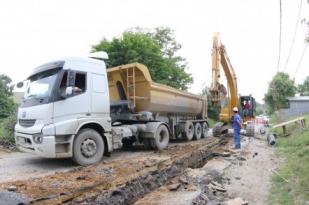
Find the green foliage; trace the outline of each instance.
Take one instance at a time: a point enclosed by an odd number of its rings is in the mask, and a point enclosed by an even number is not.
[[[264,97],[264,101],[265,101],[268,107],[268,111],[270,114],[279,109],[286,106],[287,102],[286,98],[294,96],[296,91],[296,88],[293,80],[291,80],[288,74],[282,72],[278,72],[273,78],[271,82],[269,84],[268,90]]]
[[[10,114],[14,112],[15,108],[15,105],[12,98],[11,99],[12,94],[13,86],[9,84],[11,84],[11,79],[7,76],[2,74],[1,76],[0,74],[0,118],[4,118],[9,116]]]
[[[307,76],[303,83],[299,85],[298,84],[297,90],[300,94],[302,96],[309,96],[309,76]]]
[[[0,140],[3,139],[7,140],[11,142],[15,141],[14,140],[14,129],[16,122],[17,118],[16,116],[16,112],[12,112],[9,116],[1,121],[0,126]]]
[[[256,116],[261,115],[265,112],[260,108],[258,106],[256,109]]]
[[[208,118],[209,128],[213,128],[214,126],[217,122],[217,120],[210,118]]]
[[[11,79],[11,78],[3,74],[1,74],[0,77],[0,92],[1,92],[8,96],[12,96],[13,92],[12,94],[13,89],[13,85],[11,85],[12,80]]]
[[[276,151],[278,156],[285,159],[284,164],[279,171],[280,176],[276,175],[273,176],[272,181],[271,204],[305,204],[305,202],[309,200],[309,171],[309,132],[308,130],[304,132],[287,138],[281,138],[278,140],[277,149]],[[283,177],[289,181],[287,183],[282,177]]]
[[[107,60],[108,67],[112,67],[135,62],[142,63],[148,67],[153,80],[156,82],[168,85],[179,89],[186,90],[193,80],[190,74],[186,73],[187,64],[184,58],[176,55],[177,51],[181,48],[180,44],[176,42],[172,29],[159,27],[154,29],[153,31],[148,31],[138,28],[125,31],[120,38],[114,38],[110,41],[105,38],[98,44],[93,46],[92,51],[106,51],[109,55],[109,60]]]
[[[266,110],[265,107],[265,105],[260,103],[256,101],[256,116],[264,114]]]
[[[9,116],[13,111],[14,113],[15,107],[15,105],[12,99],[13,98],[11,98],[6,95],[1,91],[0,92],[0,118],[5,118]]]

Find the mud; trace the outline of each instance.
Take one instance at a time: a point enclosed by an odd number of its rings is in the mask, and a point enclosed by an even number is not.
[[[270,186],[271,170],[276,168],[280,162],[275,157],[273,152],[275,148],[268,146],[265,136],[258,139],[244,137],[242,140],[242,151],[235,151],[229,148],[234,146],[230,143],[220,149],[218,153],[213,153],[216,157],[207,162],[203,167],[195,168],[186,168],[182,174],[172,179],[167,183],[158,189],[144,196],[134,203],[134,205],[142,205],[146,204],[155,205],[169,205],[176,204],[183,205],[222,204],[226,205],[231,204],[244,204],[248,202],[248,204],[267,204],[270,191]]]
[[[139,198],[163,185],[189,167],[195,168],[204,165],[207,160],[213,156],[212,151],[220,145],[219,139],[213,138],[208,138],[203,140],[187,143],[183,143],[171,145],[168,149],[161,152],[148,152],[140,154],[136,153],[115,160],[84,168],[79,167],[67,172],[58,173],[47,176],[0,184],[1,190],[5,190],[10,186],[16,186],[16,193],[21,194],[33,204],[62,204],[60,203],[72,204],[131,204]]]

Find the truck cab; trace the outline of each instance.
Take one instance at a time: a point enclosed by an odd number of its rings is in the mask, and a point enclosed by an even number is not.
[[[111,138],[110,134],[111,130],[110,105],[105,62],[101,60],[89,58],[76,58],[68,57],[51,62],[37,67],[27,79],[26,84],[26,91],[22,102],[18,110],[17,123],[15,127],[15,139],[17,147],[22,151],[34,153],[41,156],[52,158],[61,158],[74,156],[74,137],[82,130],[94,131],[101,136],[100,140],[87,138],[87,131],[85,137],[79,142],[81,151],[78,157],[86,160],[99,155],[96,159],[88,161],[89,165],[93,162],[98,161],[98,157],[102,157],[104,153],[112,151]]]

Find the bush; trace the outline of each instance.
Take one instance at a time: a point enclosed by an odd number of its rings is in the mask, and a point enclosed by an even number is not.
[[[13,142],[14,140],[14,128],[17,121],[16,112],[13,112],[11,115],[1,121],[0,128],[0,139],[3,140],[3,139],[6,140]]]

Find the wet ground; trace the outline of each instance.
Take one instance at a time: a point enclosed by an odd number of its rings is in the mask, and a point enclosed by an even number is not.
[[[82,202],[91,195],[93,200],[98,200],[102,201],[107,199],[107,204],[112,204],[108,201],[109,195],[109,190],[115,190],[121,187],[126,187],[128,183],[143,179],[142,183],[148,176],[152,176],[149,180],[150,185],[144,188],[140,186],[142,194],[146,188],[150,191],[162,185],[169,178],[168,174],[173,175],[175,173],[181,172],[183,168],[196,165],[191,163],[199,164],[203,157],[192,155],[193,152],[201,149],[203,153],[200,155],[206,157],[208,153],[205,151],[219,144],[219,139],[215,138],[208,138],[198,141],[187,142],[170,144],[169,148],[160,152],[146,151],[143,149],[137,149],[129,152],[121,151],[113,153],[111,158],[106,158],[102,163],[87,167],[75,167],[67,161],[67,167],[68,171],[56,171],[60,167],[64,169],[61,164],[66,162],[57,162],[52,171],[44,173],[44,176],[39,176],[6,182],[0,183],[0,188],[4,194],[8,189],[18,195],[26,198],[25,204],[29,202],[38,203],[48,202],[50,204],[64,203],[68,201],[74,201],[74,203]],[[38,158],[32,159],[30,156],[29,162],[36,164],[38,160],[43,160]],[[166,173],[168,175],[162,178],[162,173]],[[31,163],[31,170],[35,167]],[[133,196],[131,202],[137,198]],[[44,160],[41,162],[49,163]],[[106,195],[103,194],[107,190]],[[40,165],[38,169],[41,169]],[[102,197],[99,199],[96,197]]]
[[[268,204],[271,182],[272,170],[278,168],[280,161],[274,155],[274,147],[271,147],[267,144],[265,136],[259,135],[259,139],[243,137],[242,142],[242,147],[241,151],[236,151],[232,149],[231,141],[220,150],[225,154],[215,157],[209,161],[202,167],[194,169],[189,168],[184,171],[180,177],[174,179],[168,184],[146,195],[134,203],[134,205],[142,205],[146,204],[155,205],[168,205],[177,204],[181,205],[204,204],[224,204],[231,205],[254,204]]]
[[[154,205],[167,205],[178,204],[182,205],[201,204],[246,204],[267,204],[270,187],[270,178],[272,174],[272,170],[277,168],[280,162],[274,157],[273,148],[267,144],[265,136],[259,135],[257,138],[242,137],[242,151],[236,151],[232,149],[232,138],[214,138],[210,137],[197,141],[171,143],[167,149],[159,152],[147,151],[142,146],[130,151],[120,150],[113,152],[111,157],[105,157],[104,161],[96,165],[82,168],[77,166],[69,159],[62,160],[46,159],[39,158],[35,156],[22,153],[8,153],[0,151],[0,204],[45,204],[128,204],[141,205],[145,204]]]

